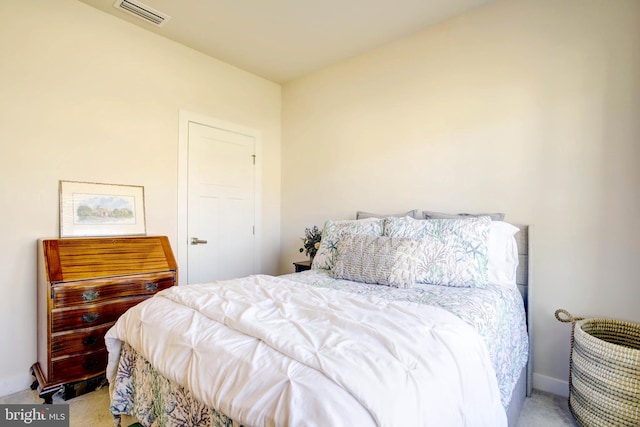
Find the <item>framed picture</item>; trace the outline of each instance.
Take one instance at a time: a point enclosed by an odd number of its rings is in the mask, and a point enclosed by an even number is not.
[[[66,181],[60,181],[60,237],[101,236],[134,235],[146,235],[146,230],[144,204],[144,187],[124,185]]]

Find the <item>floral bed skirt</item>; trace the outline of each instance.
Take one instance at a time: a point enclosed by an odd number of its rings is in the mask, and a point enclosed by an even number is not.
[[[186,426],[193,427],[240,427],[241,425],[215,409],[208,407],[194,398],[190,392],[174,382],[160,375],[147,360],[137,354],[128,344],[123,343],[121,357],[115,383],[110,385],[111,399],[110,411],[114,416],[114,423],[116,427],[120,427],[120,415],[125,414],[137,418],[144,427]]]

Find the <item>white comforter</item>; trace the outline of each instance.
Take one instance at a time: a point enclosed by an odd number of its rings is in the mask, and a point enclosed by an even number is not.
[[[280,278],[268,276],[252,276],[246,278],[208,284],[173,287],[138,305],[124,314],[105,336],[109,357],[107,377],[113,385],[122,341],[127,342],[163,375],[190,390],[197,399],[248,426],[312,426],[503,426],[507,423],[494,372],[484,344],[476,332],[460,319],[440,308],[405,302],[392,302],[325,289],[312,288]]]

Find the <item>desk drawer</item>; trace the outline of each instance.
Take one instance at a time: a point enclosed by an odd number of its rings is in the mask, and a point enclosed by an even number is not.
[[[52,377],[51,382],[54,383],[59,381],[70,382],[78,381],[98,375],[105,371],[107,363],[107,353],[106,348],[92,353],[54,360],[53,360],[51,373]]]
[[[54,359],[62,356],[83,354],[84,353],[97,351],[105,348],[104,336],[109,329],[114,323],[108,323],[97,327],[81,329],[54,334],[52,334],[51,341],[51,357]]]
[[[137,296],[150,296],[161,290],[171,287],[175,284],[175,271],[154,273],[98,279],[84,280],[72,282],[59,283],[52,286],[53,308],[58,308],[103,302],[121,298]]]
[[[120,315],[130,308],[147,299],[147,297],[139,297],[135,298],[128,298],[111,302],[99,304],[88,304],[78,307],[52,310],[51,315],[51,331],[52,333],[96,326],[116,321]]]

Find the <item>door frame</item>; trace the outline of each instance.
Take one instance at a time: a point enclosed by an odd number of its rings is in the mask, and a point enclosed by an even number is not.
[[[255,142],[254,201],[255,234],[254,245],[254,265],[256,273],[261,272],[261,238],[262,234],[261,219],[261,207],[262,169],[261,165],[262,155],[262,148],[261,133],[256,130],[181,109],[179,113],[178,169],[178,187],[177,216],[178,220],[177,237],[177,255],[179,272],[178,276],[179,284],[188,284],[188,247],[189,243],[188,228],[188,161],[189,123],[195,123],[253,137]]]

